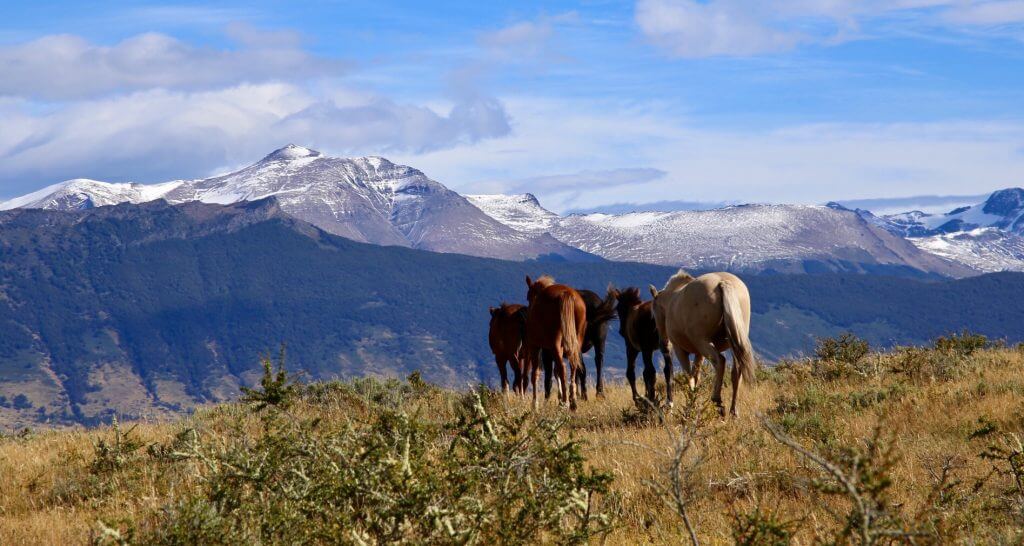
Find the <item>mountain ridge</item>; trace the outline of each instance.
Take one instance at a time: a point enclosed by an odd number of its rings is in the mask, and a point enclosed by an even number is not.
[[[161,198],[173,204],[194,201],[223,204],[275,196],[284,212],[327,231],[360,242],[512,260],[554,259],[578,262],[602,259],[743,272],[807,273],[830,271],[952,277],[962,277],[993,269],[982,245],[966,246],[962,240],[922,242],[909,239],[924,227],[918,225],[924,216],[886,219],[836,206],[782,205],[735,205],[711,210],[559,215],[545,209],[534,195],[461,195],[412,167],[395,164],[382,157],[337,158],[290,143],[242,169],[204,179],[178,180],[158,184],[110,183],[84,179],[71,180],[0,204],[0,209],[19,207],[78,210],[124,202],[139,203]],[[1021,200],[1008,193],[1006,199],[992,205],[1017,210]]]

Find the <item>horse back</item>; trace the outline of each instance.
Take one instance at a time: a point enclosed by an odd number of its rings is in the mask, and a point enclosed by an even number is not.
[[[566,285],[554,284],[544,289],[528,307],[526,330],[527,341],[532,347],[541,348],[553,348],[561,327],[561,307],[563,299],[568,298],[572,301],[576,323],[582,342],[586,321],[586,306],[581,295],[574,289]]]

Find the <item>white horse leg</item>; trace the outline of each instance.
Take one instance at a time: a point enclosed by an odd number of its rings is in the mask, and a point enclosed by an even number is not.
[[[675,352],[677,360],[680,362],[688,378],[688,381],[691,391],[695,390],[696,386],[694,379],[692,370],[689,359],[690,355],[676,345],[673,345],[673,351]],[[696,358],[701,358],[698,354]]]
[[[694,355],[693,368],[693,374],[691,379],[695,387],[700,381],[700,377],[704,360],[704,356],[698,353]]]
[[[724,356],[710,343],[700,344],[698,348],[703,356],[713,362],[715,369],[715,377],[713,383],[712,401],[718,406],[720,414],[724,417],[725,411],[721,391],[724,380],[724,376],[726,364]]]

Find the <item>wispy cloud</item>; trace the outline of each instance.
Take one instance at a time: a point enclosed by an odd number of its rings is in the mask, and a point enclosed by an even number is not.
[[[859,39],[871,39],[891,33],[922,36],[937,30],[980,32],[1021,37],[1020,28],[1006,28],[1024,23],[1024,0],[784,0],[768,3],[751,0],[637,0],[634,19],[642,34],[654,44],[679,57],[751,56],[784,52],[803,46],[829,46]]]
[[[599,189],[644,184],[664,177],[667,173],[661,170],[652,168],[617,168],[606,170],[584,170],[574,173],[539,176],[519,180],[512,183],[511,187],[517,191],[537,191],[541,192],[578,191],[589,189]]]

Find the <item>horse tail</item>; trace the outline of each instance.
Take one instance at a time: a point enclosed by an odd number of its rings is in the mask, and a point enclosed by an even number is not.
[[[561,335],[563,347],[563,351],[568,358],[574,370],[578,370],[582,367],[581,352],[581,340],[578,333],[578,326],[576,323],[576,301],[569,293],[562,295],[560,313]]]
[[[751,343],[748,336],[749,325],[745,324],[740,304],[740,297],[734,286],[727,282],[721,282],[718,287],[721,293],[721,299],[723,306],[723,319],[728,340],[736,362],[739,367],[744,380],[753,384],[757,364]]]

